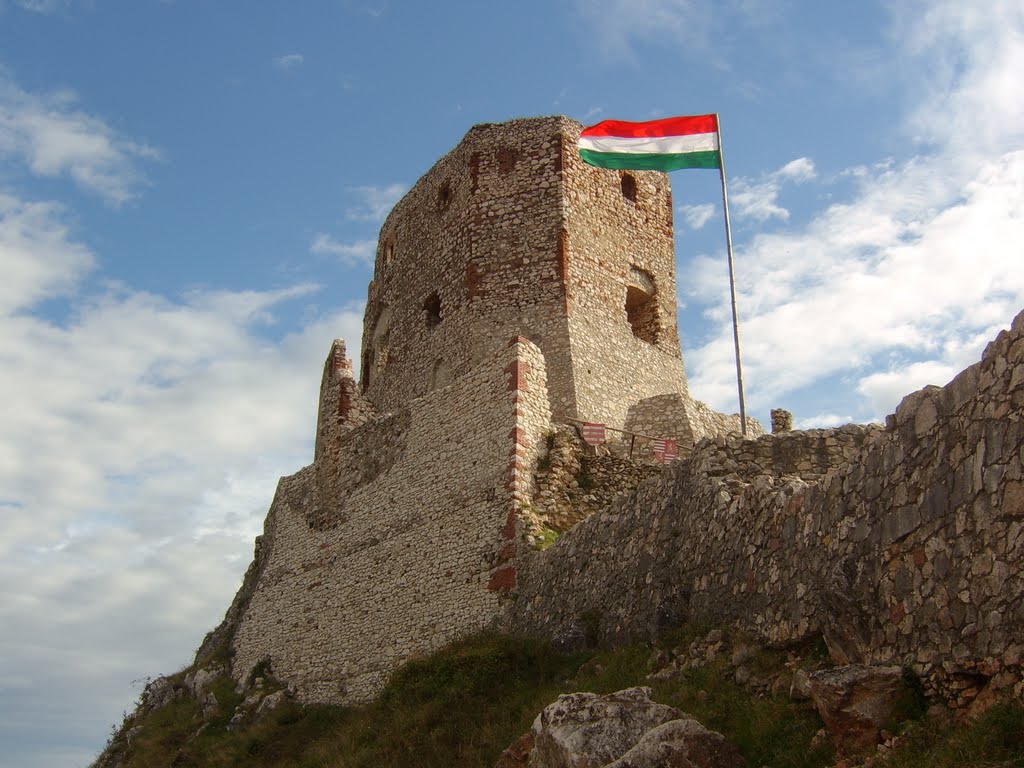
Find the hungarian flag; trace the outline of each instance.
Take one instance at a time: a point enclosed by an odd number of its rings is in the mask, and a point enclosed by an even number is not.
[[[580,156],[586,163],[604,168],[669,171],[688,168],[721,168],[717,114],[669,118],[645,122],[607,120],[583,130],[578,141]]]

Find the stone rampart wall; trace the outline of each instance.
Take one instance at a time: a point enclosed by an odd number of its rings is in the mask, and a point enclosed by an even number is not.
[[[922,673],[931,690],[955,700],[965,677],[982,678],[1000,686],[1019,685],[1024,636],[1024,313],[986,349],[983,359],[942,388],[929,387],[906,398],[884,427],[856,427],[766,435],[752,442],[732,435],[698,443],[692,456],[563,535],[549,550],[531,554],[521,569],[517,599],[509,605],[508,628],[576,643],[596,621],[600,635],[615,642],[644,636],[682,620],[735,621],[773,644],[788,644],[822,632],[836,661],[909,664]]]
[[[532,472],[549,419],[544,361],[537,346],[517,338],[491,361],[401,409],[345,431],[323,450],[324,459],[282,480],[268,517],[251,581],[244,586],[233,643],[233,675],[242,680],[259,661],[269,658],[276,676],[294,687],[301,702],[360,702],[372,699],[398,664],[488,626],[499,609],[500,595],[515,586],[517,545],[522,530],[517,505],[532,494]]]
[[[715,411],[702,401],[690,400],[687,410],[694,442],[707,438],[730,433],[741,433],[741,428],[740,418],[738,414],[723,414]],[[747,436],[752,438],[765,434],[763,426],[754,418],[747,416]]]

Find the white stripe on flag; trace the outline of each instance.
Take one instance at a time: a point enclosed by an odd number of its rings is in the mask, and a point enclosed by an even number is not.
[[[606,136],[593,137],[589,136],[581,136],[578,143],[579,149],[588,149],[593,151],[615,153],[666,154],[681,154],[719,150],[717,133],[705,133],[679,136],[630,138]]]

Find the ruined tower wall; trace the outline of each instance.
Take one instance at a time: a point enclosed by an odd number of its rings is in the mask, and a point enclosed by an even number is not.
[[[470,373],[390,414],[352,428],[322,450],[320,461],[281,481],[267,520],[255,582],[233,638],[234,676],[244,680],[256,664],[268,658],[277,677],[293,686],[300,701],[362,703],[376,696],[393,670],[412,656],[428,653],[491,624],[498,611],[500,596],[515,585],[520,503],[532,495],[532,477],[540,444],[550,421],[544,361],[539,349],[523,339],[506,346]]]
[[[517,334],[539,345],[547,362],[552,405],[556,419],[586,418],[622,428],[630,407],[646,398],[673,393],[688,399],[677,330],[671,192],[667,175],[655,172],[622,173],[586,166],[575,151],[580,125],[561,116],[474,127],[454,150],[439,161],[399,203],[382,226],[374,279],[369,291],[362,351],[362,384],[367,398],[382,411],[391,410],[465,372]],[[671,433],[689,439],[685,423],[680,422]]]
[[[568,121],[561,117],[476,126],[453,151],[440,160],[397,205],[382,226],[374,280],[369,289],[362,353],[362,378],[367,397],[382,410],[391,410],[448,382],[502,349],[512,336],[523,335],[538,344],[546,355],[555,409],[571,410],[574,400],[562,278],[557,260],[562,211],[560,135]],[[427,305],[436,294],[439,318]]]
[[[579,158],[574,139],[564,152],[566,223],[568,242],[569,320],[579,417],[623,428],[630,407],[649,397],[673,393],[687,398],[685,373],[680,351],[677,323],[672,198],[668,175],[657,172],[627,172],[590,167]]]
[[[561,116],[478,126],[418,181],[387,218],[381,230],[373,282],[369,286],[358,385],[342,342],[335,342],[324,366],[313,465],[281,481],[256,558],[228,620],[235,622],[233,674],[242,679],[264,658],[303,701],[357,702],[372,699],[398,664],[497,622],[504,596],[516,590],[541,520],[532,510],[537,462],[553,422],[584,416],[619,428],[630,419],[690,442],[689,406],[676,325],[671,193],[664,173],[621,174],[584,165],[575,151],[580,125]]]

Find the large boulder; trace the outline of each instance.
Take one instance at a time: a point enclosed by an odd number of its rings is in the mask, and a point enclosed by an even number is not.
[[[531,768],[599,768],[618,758],[639,742],[647,731],[669,721],[687,717],[682,711],[654,702],[650,687],[635,687],[605,695],[578,693],[562,695],[539,714],[533,725],[535,744],[530,762]]]
[[[738,749],[718,733],[707,729],[694,719],[680,719],[667,722],[648,731],[636,745],[618,759],[604,768],[743,768],[745,762]]]
[[[881,730],[891,724],[897,703],[905,693],[901,668],[893,666],[867,666],[855,664],[810,673],[808,684],[809,693],[835,746],[843,753],[857,753],[877,744],[881,738]]]
[[[541,712],[534,722],[529,738],[524,736],[504,753],[498,765],[502,768],[678,768],[742,768],[744,763],[738,751],[719,734],[709,731],[680,710],[653,701],[651,688],[635,687],[609,694],[577,693],[563,695]]]

